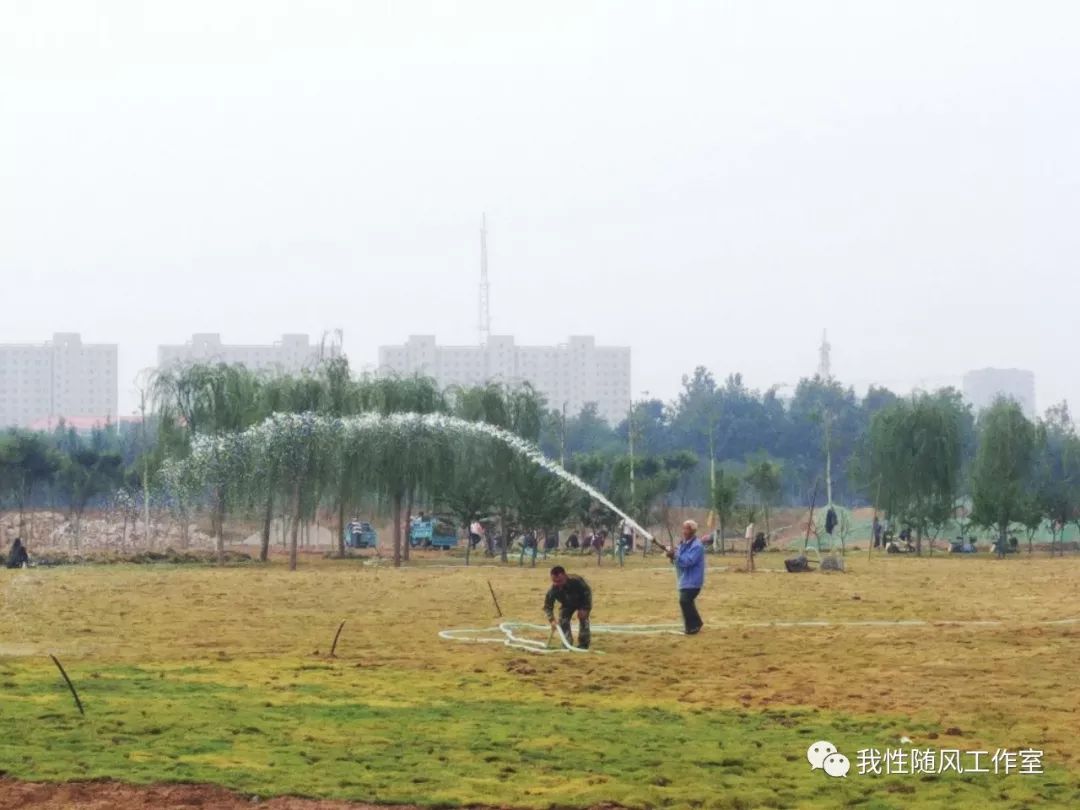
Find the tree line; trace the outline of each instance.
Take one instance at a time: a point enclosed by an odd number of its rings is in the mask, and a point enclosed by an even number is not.
[[[32,503],[60,505],[78,521],[87,507],[154,500],[185,528],[194,512],[207,513],[220,555],[228,517],[258,518],[262,526],[261,558],[267,558],[273,520],[291,525],[290,556],[295,565],[297,527],[317,514],[332,515],[341,554],[345,522],[364,509],[391,516],[394,562],[408,560],[407,517],[420,507],[449,516],[461,526],[483,519],[504,537],[503,556],[511,538],[533,529],[573,525],[615,531],[620,517],[498,442],[426,431],[325,435],[299,419],[282,424],[255,471],[238,467],[223,451],[195,477],[183,466],[201,437],[230,437],[264,424],[276,414],[313,415],[329,421],[365,414],[444,414],[501,428],[542,449],[646,525],[668,525],[674,507],[703,506],[716,510],[720,540],[735,522],[765,518],[774,505],[873,504],[892,520],[911,527],[918,547],[951,525],[991,527],[1002,540],[1011,532],[1048,526],[1057,542],[1065,525],[1080,522],[1080,443],[1066,405],[1057,406],[1032,423],[1014,402],[1002,401],[976,416],[953,388],[901,398],[884,388],[871,388],[863,398],[834,379],[804,378],[785,401],[776,390],[754,391],[733,374],[720,386],[704,367],[685,377],[678,398],[668,404],[656,399],[635,402],[620,425],[608,425],[590,405],[577,415],[563,414],[527,386],[512,389],[493,384],[441,391],[430,378],[356,378],[344,358],[336,358],[308,372],[290,376],[265,376],[235,365],[196,365],[158,373],[151,386],[152,414],[137,428],[103,427],[85,438],[62,425],[49,435],[10,430],[0,436],[0,505],[24,512]]]

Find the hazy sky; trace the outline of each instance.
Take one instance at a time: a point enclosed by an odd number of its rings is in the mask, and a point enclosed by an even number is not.
[[[155,361],[157,344],[183,342],[194,332],[221,332],[227,342],[272,342],[282,333],[344,328],[346,350],[356,367],[376,362],[377,346],[427,332],[448,343],[475,343],[480,215],[488,212],[494,331],[536,344],[593,332],[601,343],[632,345],[635,391],[673,397],[683,373],[699,363],[763,387],[813,373],[821,330],[828,327],[836,376],[861,388],[873,380],[902,389],[955,382],[965,370],[991,365],[1034,369],[1040,410],[1065,396],[1080,406],[1074,357],[1080,289],[1080,5],[1068,2],[693,2],[374,2],[3,0],[0,14],[0,342],[44,341],[55,331],[80,331],[86,340],[120,343],[121,410],[134,407],[127,381]]]

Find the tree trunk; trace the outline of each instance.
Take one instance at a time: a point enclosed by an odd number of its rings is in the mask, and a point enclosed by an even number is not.
[[[508,563],[508,551],[509,539],[507,529],[507,523],[505,514],[500,514],[501,546],[501,563]]]
[[[403,548],[403,558],[406,563],[410,560],[411,538],[410,540],[411,528],[411,520],[414,503],[414,490],[410,487],[406,495],[404,539]]]
[[[832,507],[832,489],[831,466],[831,418],[829,414],[826,414],[825,419],[826,460],[826,492],[828,507]]]
[[[338,535],[337,540],[338,556],[344,559],[345,555],[345,500],[344,493],[342,493],[338,503]]]
[[[466,531],[465,565],[469,566],[470,562],[472,543],[471,521],[467,516],[465,521]]]
[[[294,510],[294,517],[289,546],[289,571],[295,571],[297,567],[297,556],[298,536],[301,522],[300,501],[300,489],[298,483],[294,488],[293,504]]]
[[[274,499],[272,494],[267,496],[266,506],[264,511],[262,532],[261,537],[259,558],[261,562],[267,562],[270,542],[273,519],[273,507]]]
[[[25,491],[25,485],[20,493],[19,500],[19,519],[18,536],[22,537],[25,527],[25,502],[26,498]]]
[[[402,493],[396,492],[393,497],[393,563],[395,567],[400,567],[402,562],[402,511],[403,507],[402,503],[403,497]]]
[[[145,539],[145,543],[149,549],[153,549],[154,545],[150,533],[150,520],[148,478],[148,465],[145,459],[145,449],[144,447],[143,484],[143,516]]]
[[[225,555],[223,531],[223,527],[225,512],[225,505],[224,494],[219,486],[216,490],[213,519],[216,548],[219,566],[224,566],[225,562]]]

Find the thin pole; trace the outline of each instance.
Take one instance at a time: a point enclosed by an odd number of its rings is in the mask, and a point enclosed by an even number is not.
[[[330,657],[335,657],[335,653],[337,644],[341,633],[345,623],[344,619],[340,624],[334,637],[330,653]]]
[[[81,715],[85,715],[84,707],[72,682],[60,662],[54,655],[50,654],[50,657],[59,670],[70,691],[76,703],[78,709]]]
[[[498,617],[503,617],[503,615],[493,588],[489,579],[487,582],[493,600],[497,611]]]

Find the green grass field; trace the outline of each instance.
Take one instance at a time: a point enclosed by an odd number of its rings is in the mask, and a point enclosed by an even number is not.
[[[440,628],[489,626],[496,620],[486,581],[491,580],[507,617],[537,621],[546,584],[545,569],[423,567],[397,571],[348,561],[310,561],[292,575],[281,566],[231,568],[112,566],[0,571],[0,611],[7,622],[0,640],[0,771],[22,780],[116,779],[133,783],[204,781],[263,796],[282,794],[428,805],[491,804],[524,807],[586,807],[608,802],[637,807],[1080,807],[1080,764],[1073,749],[1078,727],[1080,624],[1039,624],[1080,617],[1079,560],[851,557],[847,574],[779,574],[780,555],[765,554],[755,574],[713,569],[699,604],[708,626],[698,637],[597,635],[594,655],[535,655],[499,646],[439,640]],[[677,613],[672,574],[656,560],[635,558],[626,569],[570,558],[595,587],[597,623],[672,623]],[[858,775],[854,752],[869,748],[1044,749],[1044,775],[988,774]],[[805,749],[818,738],[834,742],[854,763],[846,780],[810,771]],[[855,626],[843,622],[873,620],[1002,621],[992,625]],[[50,659],[51,651],[65,664],[87,707],[82,719]],[[830,626],[768,627],[758,622],[826,619]],[[326,655],[338,624],[346,619],[336,658]]]

